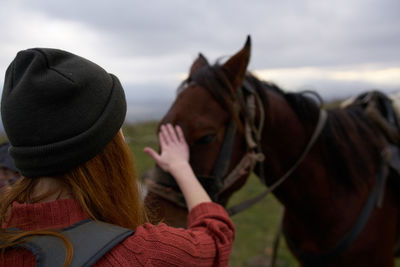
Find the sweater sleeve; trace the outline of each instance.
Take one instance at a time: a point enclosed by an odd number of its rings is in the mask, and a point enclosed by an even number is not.
[[[111,259],[119,261],[114,262],[122,265],[135,262],[142,266],[228,266],[229,258],[235,234],[235,230],[231,220],[223,207],[215,203],[207,202],[193,207],[188,216],[188,229],[170,227],[163,223],[155,226],[151,224],[147,223],[137,228],[135,234],[113,249],[103,260]]]

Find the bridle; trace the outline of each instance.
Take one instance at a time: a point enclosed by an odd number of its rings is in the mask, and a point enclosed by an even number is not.
[[[239,87],[236,91],[238,101],[233,103],[233,110],[236,116],[231,116],[220,151],[215,162],[211,176],[216,183],[213,190],[208,191],[214,201],[219,202],[221,195],[240,179],[244,170],[250,175],[257,164],[263,162],[265,158],[261,148],[261,135],[264,124],[264,109],[262,101],[259,95],[250,84],[245,80],[242,87]],[[229,167],[231,164],[232,150],[234,145],[235,137],[237,133],[237,124],[233,118],[238,117],[241,111],[244,118],[244,133],[247,151],[236,166],[229,173]],[[258,123],[255,122],[256,116],[256,109],[258,105],[260,117]],[[260,172],[263,173],[263,164],[259,164]],[[200,182],[205,178],[201,176],[198,176]],[[244,97],[244,91],[248,94],[247,98]]]
[[[266,160],[261,147],[261,136],[263,129],[265,118],[264,107],[263,102],[259,94],[245,78],[242,86],[236,89],[237,101],[233,103],[233,111],[232,118],[228,124],[222,145],[213,168],[211,176],[205,176],[197,175],[198,179],[210,196],[214,202],[220,202],[220,197],[243,176],[243,170],[250,175],[256,166],[259,168],[258,175],[261,181],[266,184],[264,172],[264,164],[259,164]],[[226,209],[230,216],[236,214],[250,207],[272,192],[290,176],[300,164],[314,144],[324,127],[326,121],[327,115],[326,111],[320,109],[319,119],[312,135],[305,149],[298,159],[290,169],[264,192],[253,198]],[[158,195],[163,198],[172,202],[181,207],[186,208],[185,200],[173,178],[170,177],[161,181],[155,177],[149,176],[147,179],[148,190]],[[237,131],[237,126],[233,115],[239,116],[240,111],[244,119],[244,134],[246,143],[247,151],[236,166],[228,173],[231,162],[232,151],[235,138]],[[182,91],[185,87],[193,85],[194,81],[183,82],[178,91]],[[256,111],[258,107],[259,119],[256,123]]]

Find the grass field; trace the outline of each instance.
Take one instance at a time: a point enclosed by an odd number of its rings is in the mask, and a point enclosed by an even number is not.
[[[241,213],[236,215],[232,218],[235,224],[237,232],[230,262],[230,266],[235,267],[250,266],[248,267],[267,266],[266,262],[271,254],[271,246],[279,218],[281,206],[274,198],[269,196],[265,199],[251,208]],[[124,132],[131,149],[135,156],[138,173],[139,176],[148,168],[153,166],[153,161],[142,151],[145,146],[157,147],[156,129],[156,122],[148,122],[132,125],[125,125]],[[252,176],[243,188],[231,198],[229,205],[232,205],[246,199],[256,195],[265,189],[254,175]],[[281,247],[278,256],[278,266],[287,266],[285,267],[297,266],[295,261],[286,248],[284,242],[281,242]]]
[[[270,257],[272,249],[272,243],[280,216],[281,206],[272,195],[268,197],[242,213],[236,215],[232,218],[236,228],[236,237],[230,261],[230,267],[263,267],[268,266],[268,261]],[[124,125],[124,133],[131,149],[135,156],[136,166],[138,177],[147,169],[155,165],[153,160],[142,151],[145,146],[156,148],[158,144],[156,134],[155,135],[157,122],[147,122],[143,123],[128,125]],[[228,207],[234,204],[257,195],[265,189],[255,176],[251,176],[246,184],[241,190],[234,194],[230,201]],[[278,267],[292,267],[298,265],[288,250],[284,241],[281,238],[281,242],[277,264]],[[397,260],[395,266],[400,267],[400,261]],[[0,136],[0,140],[6,140],[5,136]]]

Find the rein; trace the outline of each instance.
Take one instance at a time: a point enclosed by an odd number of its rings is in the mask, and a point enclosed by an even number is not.
[[[219,191],[213,199],[217,201],[220,195],[233,185],[242,175],[243,170],[248,170],[249,175],[253,171],[257,163],[261,163],[266,159],[261,148],[261,136],[264,124],[265,118],[264,108],[261,100],[255,89],[244,79],[243,87],[237,89],[238,98],[243,111],[245,115],[245,136],[248,152],[242,158],[236,166],[228,175],[225,167],[225,175],[215,176],[220,186]],[[276,189],[280,185],[296,170],[308,153],[318,138],[323,129],[327,119],[327,112],[321,108],[317,124],[313,133],[303,152],[293,166],[289,170],[264,192],[255,197],[242,202],[226,209],[229,215],[232,216],[244,210],[249,208],[261,200]],[[226,147],[230,147],[230,153],[233,146],[233,138],[229,140],[225,139],[216,163],[224,161],[226,166],[229,166],[230,161],[224,155],[226,154]],[[257,128],[255,124],[256,108],[256,100],[259,108],[260,119]],[[260,170],[259,179],[266,185],[264,173],[263,164],[260,164]],[[246,90],[250,94],[245,101],[242,88]],[[233,136],[231,127],[229,127],[226,135]],[[217,163],[214,168],[219,168]],[[234,124],[233,119],[230,124]]]
[[[245,201],[227,209],[228,213],[232,215],[236,214],[250,207],[265,197],[272,192],[285,181],[290,177],[290,176],[297,168],[301,163],[308,153],[318,138],[323,129],[326,122],[327,116],[327,112],[321,108],[318,121],[315,129],[306,147],[301,155],[295,163],[290,169],[265,191],[259,195],[251,199]]]

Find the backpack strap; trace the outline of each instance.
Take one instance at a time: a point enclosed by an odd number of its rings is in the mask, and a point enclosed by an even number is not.
[[[74,249],[73,258],[70,267],[76,267],[91,266],[95,263],[109,251],[128,237],[135,233],[134,231],[114,225],[89,219],[85,219],[67,228],[63,229],[61,233],[71,242]],[[40,236],[39,235],[15,246],[20,247],[30,250],[36,257],[36,266],[40,267],[59,266],[63,265],[66,255],[65,246],[61,239],[53,236],[46,235]]]

